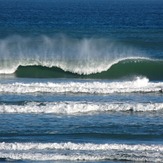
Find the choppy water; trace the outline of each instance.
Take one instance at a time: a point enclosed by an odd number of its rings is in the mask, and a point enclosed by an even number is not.
[[[135,0],[103,0],[99,1],[95,0],[39,0],[35,1],[31,0],[0,0],[0,161],[29,162],[123,162],[163,162],[163,48],[163,2],[160,0],[143,0],[145,1]]]

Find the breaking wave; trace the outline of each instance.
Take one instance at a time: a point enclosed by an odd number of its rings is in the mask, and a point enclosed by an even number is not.
[[[74,38],[68,37],[61,35],[50,36],[12,36],[0,39],[0,74],[11,74],[15,73],[16,77],[76,77],[99,78],[116,78],[135,74],[144,75],[150,78],[156,78],[162,77],[163,72],[162,68],[163,64],[163,61],[159,61],[151,60],[144,58],[142,54],[136,49],[126,44],[106,38]]]
[[[102,78],[106,79],[119,78],[128,76],[139,75],[145,76],[153,80],[158,80],[163,79],[163,60],[153,60],[145,57],[136,49],[126,44],[106,38],[72,38],[61,35],[51,37],[47,36],[36,36],[38,37],[30,36],[27,37],[23,36],[11,36],[6,38],[0,39],[0,74],[13,74],[18,77],[26,77],[59,78],[66,78],[70,77],[83,78]]]
[[[41,65],[37,66],[36,65],[30,66],[19,66],[15,72],[16,77],[30,77],[35,78],[33,77],[46,78],[85,78],[104,79],[115,79],[127,77],[136,76],[145,76],[149,78],[151,80],[163,80],[163,61],[155,60],[139,59],[134,58],[136,59],[126,59],[118,61],[111,65],[106,66],[106,70],[101,68],[101,73],[98,69],[96,73],[94,72],[91,74],[83,74],[81,68],[81,73],[77,73],[76,71],[65,70],[64,68],[52,67],[51,68],[42,66]]]

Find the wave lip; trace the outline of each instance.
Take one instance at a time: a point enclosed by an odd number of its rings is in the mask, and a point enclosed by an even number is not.
[[[100,144],[84,143],[85,144],[78,143],[73,143],[69,142],[65,143],[18,143],[14,142],[16,143],[0,143],[0,153],[1,157],[6,158],[8,158],[14,160],[22,160],[45,161],[55,161],[59,160],[66,161],[66,160],[71,161],[78,161],[76,160],[83,161],[90,161],[115,160],[119,161],[123,160],[130,161],[141,161],[146,162],[144,161],[153,162],[162,162],[163,160],[163,146],[161,145],[148,145],[140,144],[136,145],[118,144]],[[58,154],[58,151],[60,151],[60,154]]]
[[[125,112],[131,112],[129,111],[136,112],[146,112],[159,111],[163,111],[163,103],[107,103],[105,102],[101,103],[95,102],[97,103],[87,102],[46,102],[42,103],[36,102],[29,102],[24,105],[0,105],[0,112],[1,114],[6,113],[22,113],[27,114],[25,113],[44,114],[42,113],[51,114],[63,114],[72,115],[89,114],[93,114],[99,112]]]
[[[50,82],[36,83],[38,82],[30,83],[22,83],[18,82],[14,83],[9,83],[0,84],[0,92],[3,93],[16,93],[20,94],[27,93],[74,93],[78,94],[79,93],[97,94],[101,94],[122,93],[152,93],[156,92],[161,93],[163,92],[163,83],[161,82],[151,82],[146,78],[137,77],[136,79],[129,81],[112,82],[102,81],[86,81],[68,81],[54,82]]]

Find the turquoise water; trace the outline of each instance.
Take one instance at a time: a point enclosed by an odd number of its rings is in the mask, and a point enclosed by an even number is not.
[[[99,1],[95,0],[50,0],[46,1],[42,0],[13,0],[0,0],[0,121],[0,161],[29,162],[139,162],[163,162],[163,91],[163,18],[163,2],[160,0],[140,1],[130,0],[103,0]]]

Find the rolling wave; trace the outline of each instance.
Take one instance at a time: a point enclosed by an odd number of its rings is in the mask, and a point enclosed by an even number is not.
[[[13,160],[44,161],[105,161],[103,160],[125,161],[158,162],[162,162],[163,160],[163,146],[161,145],[151,145],[139,144],[135,145],[119,144],[107,144],[77,143],[73,143],[69,142],[65,143],[16,143],[18,142],[12,143],[6,143],[2,142],[4,143],[0,143],[0,154],[1,158],[10,160],[15,161]]]

